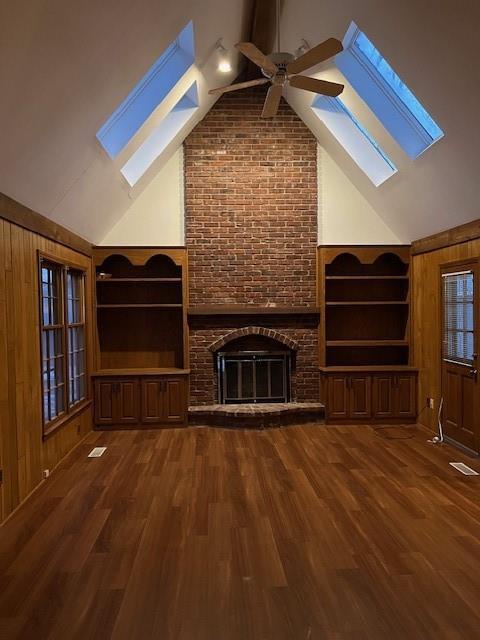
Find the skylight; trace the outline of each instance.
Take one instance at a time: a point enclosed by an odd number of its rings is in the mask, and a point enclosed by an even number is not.
[[[126,145],[147,119],[168,94],[194,62],[193,22],[189,22],[176,38],[166,49],[99,130],[96,135],[99,141],[113,159]]]
[[[312,103],[312,109],[317,116],[325,125],[356,163],[370,179],[376,187],[396,173],[397,168],[369,133],[359,122],[340,99],[323,96],[317,96]]]
[[[363,32],[352,22],[344,39],[344,51],[336,57],[336,64],[356,91],[372,110],[389,132],[410,158],[414,159],[443,136],[443,132],[412,92]]]
[[[171,110],[153,130],[149,136],[139,147],[133,154],[122,168],[121,172],[131,186],[134,186],[136,183],[190,119],[198,107],[198,94],[196,81],[189,88]]]

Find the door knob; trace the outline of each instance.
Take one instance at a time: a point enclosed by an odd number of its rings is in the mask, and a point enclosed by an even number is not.
[[[472,368],[469,373],[471,374],[469,375],[476,376],[478,372],[479,371],[475,368]]]

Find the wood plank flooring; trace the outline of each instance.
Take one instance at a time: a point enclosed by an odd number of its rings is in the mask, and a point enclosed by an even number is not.
[[[92,433],[0,531],[0,638],[9,639],[222,640],[443,640],[472,640],[480,638],[480,477],[465,477],[449,466],[448,461],[464,461],[479,470],[480,461],[468,459],[450,447],[427,445],[427,434],[414,427],[375,431],[367,426],[339,427],[308,425],[260,432],[198,428],[136,432]],[[87,452],[95,445],[109,447],[101,459],[87,459]]]

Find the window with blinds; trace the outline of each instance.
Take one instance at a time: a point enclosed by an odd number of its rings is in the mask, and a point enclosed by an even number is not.
[[[443,284],[443,359],[451,362],[468,365],[472,365],[474,350],[474,276],[472,270],[459,272],[442,274]]]

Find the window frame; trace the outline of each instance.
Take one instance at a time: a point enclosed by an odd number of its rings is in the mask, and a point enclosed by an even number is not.
[[[37,285],[37,291],[39,306],[39,325],[40,368],[41,402],[43,437],[48,436],[76,414],[90,404],[88,360],[88,318],[86,302],[87,280],[87,267],[38,251]],[[59,289],[59,318],[61,322],[51,327],[60,330],[63,356],[63,364],[64,406],[62,411],[51,420],[46,419],[45,412],[45,392],[43,370],[44,357],[42,340],[44,333],[51,326],[43,324],[43,304],[42,267],[47,265],[58,269]],[[71,402],[70,385],[70,358],[69,329],[75,327],[83,327],[84,344],[83,351],[84,385],[84,397],[75,402]],[[80,274],[80,306],[81,322],[70,323],[68,315],[68,275],[70,271]]]
[[[471,368],[475,365],[477,344],[476,345],[477,335],[477,328],[479,319],[477,317],[477,286],[478,262],[474,260],[462,260],[440,265],[440,327],[441,331],[440,338],[440,360],[442,365],[447,364],[462,367]],[[445,276],[452,275],[463,272],[467,273],[471,272],[473,275],[473,295],[472,299],[473,313],[473,359],[468,361],[457,360],[446,357],[444,350],[445,322],[445,304],[444,281]]]
[[[400,78],[440,130],[442,134],[435,139],[431,136],[368,59],[358,49],[355,45],[358,36],[362,33],[370,40],[354,22],[352,22],[343,40],[344,51],[337,55],[335,59],[336,65],[355,90],[410,159],[414,160],[446,135],[408,85]],[[390,66],[389,61],[380,53]],[[391,69],[398,75],[393,67]]]
[[[352,160],[377,188],[395,175],[399,170],[373,136],[359,121],[341,99],[320,95],[315,97],[311,105],[311,109],[346,152]],[[344,122],[339,121],[341,116]]]

